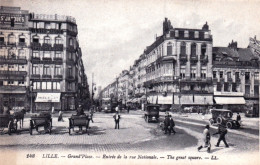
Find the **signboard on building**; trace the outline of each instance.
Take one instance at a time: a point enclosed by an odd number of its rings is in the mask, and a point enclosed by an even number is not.
[[[23,14],[14,14],[4,13],[0,13],[0,23],[3,24],[10,24],[12,22],[15,24],[24,24],[25,20],[25,15]]]

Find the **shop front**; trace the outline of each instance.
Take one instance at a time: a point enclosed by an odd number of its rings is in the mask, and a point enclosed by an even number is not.
[[[228,109],[233,111],[234,112],[242,112],[244,108],[245,110],[246,104],[246,100],[245,100],[242,92],[214,92],[214,107],[216,107],[218,109]]]
[[[61,108],[60,93],[39,93],[38,91],[35,101],[36,111],[52,111],[53,109],[56,110],[60,110]]]

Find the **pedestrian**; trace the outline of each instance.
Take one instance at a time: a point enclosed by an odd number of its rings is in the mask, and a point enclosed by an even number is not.
[[[171,115],[170,116],[170,124],[169,122],[170,126],[169,133],[170,135],[172,131],[175,135],[176,131],[175,130],[174,131],[175,123]]]
[[[202,139],[204,143],[204,144],[198,147],[198,151],[200,151],[203,147],[206,148],[207,148],[207,152],[209,153],[211,148],[210,138],[210,134],[209,129],[210,128],[209,125],[206,125],[204,130],[203,133],[203,139]]]
[[[77,116],[84,115],[84,111],[82,107],[82,105],[78,105],[80,106],[77,108]]]
[[[130,109],[130,105],[128,105],[127,107],[127,111],[129,114]]]
[[[54,106],[52,106],[52,114],[56,113],[55,112]]]
[[[90,115],[90,119],[92,122],[93,123],[94,123],[93,118],[94,110],[95,109],[91,108]]]
[[[220,142],[223,141],[227,149],[229,146],[226,141],[225,137],[227,133],[227,128],[223,125],[219,124],[218,127],[218,132],[214,133],[213,135],[219,134],[219,138],[217,144],[214,146],[219,147]]]
[[[119,126],[120,116],[117,110],[116,113],[113,117],[115,121],[115,129],[119,129]]]
[[[118,112],[119,110],[118,106],[116,106],[115,111]]]
[[[164,126],[165,134],[167,134],[168,130],[170,132],[169,128],[170,126],[170,120],[169,115],[166,115],[165,118],[164,122]]]
[[[60,109],[58,117],[58,121],[60,121],[64,122],[63,118],[62,114],[63,115],[62,111]]]

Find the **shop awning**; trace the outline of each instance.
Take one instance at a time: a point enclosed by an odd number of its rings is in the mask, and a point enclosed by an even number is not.
[[[173,96],[172,95],[170,96],[158,96],[158,104],[173,104]]]
[[[214,99],[217,105],[218,104],[244,104],[246,103],[244,98],[242,97],[214,97]]]
[[[60,93],[37,93],[37,96],[35,102],[60,102]]]

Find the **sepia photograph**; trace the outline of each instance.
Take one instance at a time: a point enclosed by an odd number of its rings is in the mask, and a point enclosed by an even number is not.
[[[260,39],[260,0],[196,0],[54,0],[0,0],[0,164],[11,165],[26,165],[45,164],[56,165],[79,164],[164,164],[220,164],[224,165],[243,164],[260,165],[259,142],[259,106]]]

